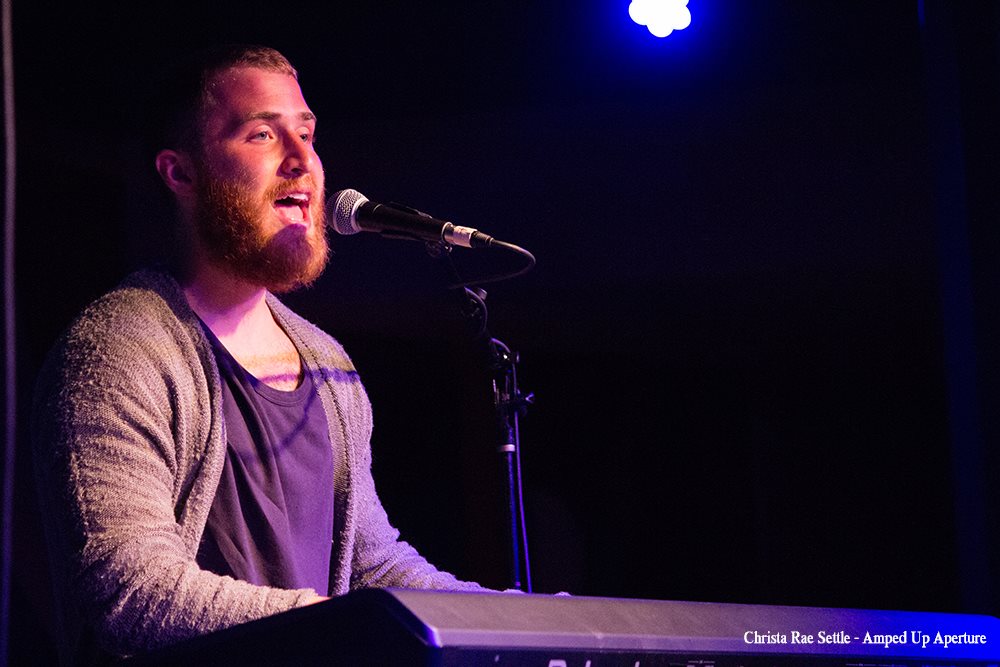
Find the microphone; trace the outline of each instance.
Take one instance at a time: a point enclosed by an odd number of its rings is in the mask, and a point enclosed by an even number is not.
[[[327,222],[338,234],[349,235],[363,231],[376,232],[384,236],[445,243],[470,248],[491,246],[495,241],[492,237],[473,228],[457,226],[450,222],[439,220],[421,212],[391,204],[383,204],[372,202],[356,190],[346,189],[336,193],[327,201]]]

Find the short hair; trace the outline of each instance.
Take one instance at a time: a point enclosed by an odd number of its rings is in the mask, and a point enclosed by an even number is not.
[[[215,79],[220,73],[237,68],[253,68],[286,74],[297,80],[298,74],[287,58],[275,49],[263,46],[238,44],[215,47],[196,52],[169,70],[156,86],[150,101],[150,117],[148,147],[152,155],[166,148],[197,152],[201,146],[201,129],[205,113],[214,101],[212,90]]]

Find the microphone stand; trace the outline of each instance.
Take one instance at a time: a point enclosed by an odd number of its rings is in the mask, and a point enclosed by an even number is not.
[[[497,451],[501,458],[505,490],[511,588],[531,593],[532,587],[524,508],[520,453],[519,418],[525,415],[528,406],[534,403],[534,395],[521,393],[517,380],[517,364],[520,357],[505,344],[491,335],[487,328],[488,315],[485,290],[469,286],[521,274],[534,264],[533,256],[519,247],[504,243],[497,243],[501,247],[512,250],[529,260],[528,266],[513,274],[466,282],[449,285],[459,297],[460,312],[471,325],[475,342],[480,343],[486,351],[488,365],[491,373],[498,438]],[[457,271],[450,261],[451,246],[444,243],[425,243],[428,254],[437,260],[446,260],[452,274],[457,278]]]
[[[477,341],[484,343],[491,373],[499,445],[496,450],[501,457],[505,488],[512,588],[532,592],[531,574],[525,520],[520,454],[519,418],[525,414],[529,405],[534,404],[534,394],[522,394],[517,381],[517,365],[520,356],[501,341],[491,336],[486,328],[487,310],[485,302],[486,294],[484,290],[462,287],[461,296],[465,299],[461,309],[463,314],[477,329]]]
[[[491,338],[490,343],[494,358],[493,371],[494,402],[502,437],[498,452],[503,457],[506,474],[506,492],[511,538],[511,568],[513,588],[531,593],[532,589],[524,512],[520,454],[519,417],[525,414],[528,406],[534,403],[534,394],[523,395],[518,387],[516,367],[520,357],[499,340]],[[521,567],[519,552],[523,557],[524,583],[520,580]]]

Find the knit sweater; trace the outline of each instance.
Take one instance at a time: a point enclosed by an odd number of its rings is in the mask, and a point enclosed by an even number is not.
[[[92,640],[112,654],[127,655],[287,610],[303,604],[313,591],[276,589],[254,585],[199,569],[195,558],[223,467],[226,450],[220,378],[211,346],[177,282],[165,272],[145,271],[130,275],[122,284],[87,308],[54,348],[39,376],[32,423],[36,470],[57,599],[62,662],[71,663],[81,641]],[[372,425],[370,404],[354,368],[340,344],[269,295],[266,303],[299,351],[305,372],[311,374],[327,418],[335,463],[335,512],[329,590],[319,593],[337,595],[363,587],[399,587],[483,590],[434,568],[398,536],[378,499],[371,473],[370,437]]]

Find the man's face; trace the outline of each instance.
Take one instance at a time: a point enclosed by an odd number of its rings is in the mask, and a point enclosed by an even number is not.
[[[316,120],[304,100],[296,80],[290,75],[253,68],[238,68],[216,75],[212,103],[205,111],[200,155],[196,157],[196,221],[201,239],[210,258],[241,279],[278,293],[312,283],[324,269],[328,254],[324,220],[324,174],[313,144]]]

